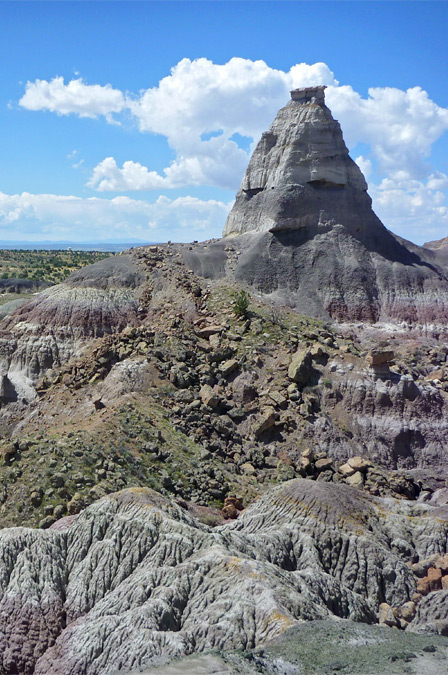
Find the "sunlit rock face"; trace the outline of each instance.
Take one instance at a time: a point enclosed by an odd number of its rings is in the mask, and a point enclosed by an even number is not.
[[[270,129],[264,133],[253,154],[225,227],[224,236],[255,232],[292,230],[311,225],[349,224],[355,228],[360,227],[365,218],[360,218],[362,210],[370,211],[371,201],[367,193],[367,184],[359,168],[349,156],[339,124],[332,116],[324,101],[324,86],[293,90],[288,104],[279,111]]]

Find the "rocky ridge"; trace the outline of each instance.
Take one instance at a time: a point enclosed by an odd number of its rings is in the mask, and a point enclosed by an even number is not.
[[[74,272],[66,282],[50,288],[20,306],[2,321],[0,332],[0,374],[3,384],[3,399],[7,402],[23,398],[30,400],[34,395],[33,386],[41,373],[64,362],[74,354],[79,353],[87,339],[118,331],[129,325],[136,325],[138,315],[138,300],[134,291],[141,280],[130,256],[120,256],[116,258],[109,258],[89,267],[88,273],[83,269]]]
[[[65,513],[74,513],[104,494],[131,485],[147,485],[192,503],[222,509],[227,498],[237,498],[246,504],[271,484],[299,476],[334,482],[348,482],[377,495],[395,494],[407,499],[430,498],[433,491],[444,487],[446,398],[448,389],[447,352],[434,338],[423,338],[418,332],[389,342],[396,350],[378,349],[379,336],[359,339],[313,320],[252,300],[246,319],[233,314],[232,286],[210,284],[188,273],[173,253],[165,257],[163,247],[156,247],[158,252],[139,251],[141,269],[156,256],[167,277],[176,274],[172,287],[162,286],[164,301],[147,293],[147,317],[139,325],[86,342],[83,354],[50,369],[36,384],[38,396],[29,404],[9,403],[1,412],[12,436],[2,444],[0,523],[49,524]],[[361,455],[361,469],[344,466]],[[376,350],[365,350],[368,345],[377,344]]]

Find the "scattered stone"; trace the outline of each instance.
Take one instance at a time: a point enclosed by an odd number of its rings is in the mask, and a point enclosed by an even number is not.
[[[447,574],[448,572],[448,554],[445,554],[445,555],[439,558],[438,559],[435,563],[435,567],[441,570],[443,574]]]
[[[236,519],[244,508],[242,501],[238,498],[234,496],[229,496],[224,499],[224,505],[222,511],[222,513],[225,519]]]
[[[347,464],[356,471],[366,472],[369,467],[370,469],[373,465],[370,461],[366,460],[359,456],[355,456],[357,457],[352,457],[347,460]]]
[[[238,366],[239,365],[237,360],[235,359],[230,359],[220,364],[219,369],[219,370],[224,377],[228,377]]]
[[[48,516],[46,517],[40,521],[38,527],[42,529],[48,529],[55,521],[55,520],[54,516]]]
[[[203,385],[199,393],[202,403],[209,408],[214,409],[220,404],[221,398],[216,392],[210,385]]]
[[[8,464],[15,455],[16,453],[16,448],[13,443],[7,442],[0,445],[0,456],[2,459],[4,464]]]
[[[43,496],[41,491],[33,491],[30,495],[30,499],[31,505],[35,508],[39,507],[42,501]]]
[[[211,335],[220,334],[223,330],[222,326],[216,325],[210,325],[200,329],[196,329],[196,335],[201,338],[206,339],[210,338]]]
[[[416,606],[415,602],[411,601],[410,601],[403,604],[400,609],[401,617],[406,621],[411,622],[414,617],[416,613]]]
[[[355,473],[356,470],[347,462],[339,466],[339,471],[342,475],[346,477],[351,476]]]
[[[297,475],[292,465],[286,462],[281,459],[279,459],[277,463],[277,468],[278,476],[281,480],[285,481],[293,479]]]
[[[305,386],[309,380],[312,372],[312,357],[310,351],[306,348],[302,348],[294,354],[288,369],[288,377],[301,386]]]
[[[387,364],[392,362],[394,358],[394,352],[387,350],[372,350],[368,352],[366,357],[366,361],[370,367]]]
[[[58,488],[62,487],[65,483],[65,477],[61,474],[53,474],[51,477],[51,483],[54,487]]]
[[[54,518],[57,520],[64,516],[65,512],[66,514],[66,509],[65,505],[60,504],[55,507],[53,511]]]
[[[72,515],[79,513],[83,509],[85,505],[84,498],[79,492],[75,492],[71,500],[66,504],[67,512]]]
[[[250,475],[254,475],[256,473],[256,469],[255,468],[251,463],[247,462],[242,464],[240,468],[242,472]]]
[[[363,487],[364,481],[363,475],[360,471],[356,471],[353,475],[351,475],[346,478],[346,482],[353,487],[359,488]]]
[[[279,392],[275,391],[269,391],[268,394],[269,398],[280,408],[282,409],[286,407],[287,403],[287,399]]]
[[[311,473],[314,466],[310,458],[302,456],[301,461],[301,467],[305,474],[306,475],[307,473]]]
[[[316,461],[315,466],[317,471],[319,472],[328,470],[333,468],[333,463],[332,459],[328,458],[327,456]]]
[[[433,591],[437,590],[441,590],[442,586],[442,570],[435,568],[429,568],[427,577],[429,582],[430,590]]]
[[[381,603],[379,606],[379,616],[378,620],[379,624],[386,625],[392,627],[397,626],[397,620],[394,614],[391,606],[387,603]]]
[[[426,575],[430,567],[434,566],[440,557],[438,554],[434,554],[424,559],[410,565],[411,571],[418,577],[422,578]]]
[[[273,427],[275,423],[279,416],[277,412],[272,408],[267,408],[262,411],[262,416],[258,419],[253,428],[253,432],[257,437],[267,430]]]
[[[417,592],[422,596],[423,596],[427,595],[430,591],[431,590],[429,581],[428,577],[424,577],[420,579],[419,579],[417,583]]]

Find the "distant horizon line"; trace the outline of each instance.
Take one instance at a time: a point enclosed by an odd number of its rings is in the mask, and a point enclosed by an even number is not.
[[[128,239],[98,239],[90,241],[82,240],[80,241],[68,240],[4,240],[0,239],[0,245],[4,244],[17,245],[22,243],[25,244],[81,244],[85,245],[88,244],[96,244],[100,243],[105,244],[134,243],[149,243],[144,240]]]
[[[83,241],[59,240],[42,240],[38,241],[22,240],[0,240],[0,249],[6,250],[10,249],[39,250],[67,250],[67,249],[84,251],[117,252],[137,246],[153,245],[161,242],[138,240],[112,240]]]

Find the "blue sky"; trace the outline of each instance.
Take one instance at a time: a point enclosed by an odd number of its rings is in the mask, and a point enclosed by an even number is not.
[[[448,11],[446,2],[0,2],[0,123],[2,131],[0,162],[0,240],[151,241],[205,239],[219,235],[248,161],[250,149],[287,99],[290,87],[327,83],[327,102],[341,125],[352,156],[365,172],[376,212],[390,229],[417,243],[448,236],[448,58],[446,40]]]

